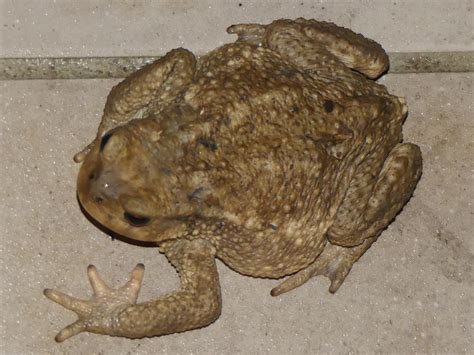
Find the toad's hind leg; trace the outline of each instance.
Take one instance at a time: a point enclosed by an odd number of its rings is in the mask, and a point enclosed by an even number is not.
[[[185,49],[179,48],[171,51],[161,58],[152,63],[145,66],[131,75],[114,87],[108,95],[99,129],[95,140],[81,151],[74,156],[75,162],[81,162],[85,157],[93,145],[108,131],[131,120],[139,117],[140,110],[150,105],[162,106],[174,99],[181,92],[186,88],[193,78],[196,65],[196,60],[193,54]]]
[[[346,66],[359,72],[370,78],[376,78],[388,69],[389,61],[387,54],[378,43],[348,29],[330,23],[300,18],[294,21],[288,20],[277,20],[266,27],[265,45],[278,52],[283,56],[303,68],[317,70],[323,66],[336,68],[335,62],[341,62]]]
[[[283,19],[277,20],[268,25],[264,25],[252,23],[231,25],[227,30],[228,34],[238,34],[238,41],[264,46],[277,52],[286,59],[304,69],[315,70],[329,67],[335,69],[344,65],[361,73],[370,78],[377,78],[389,68],[389,58],[383,49],[378,43],[350,30],[331,23],[300,18],[296,20],[287,20]]]
[[[343,211],[338,211],[335,222],[328,232],[328,238],[329,242],[319,257],[311,265],[288,278],[281,284],[272,290],[271,294],[275,296],[291,290],[301,285],[315,275],[326,275],[331,281],[330,292],[334,293],[341,285],[351,269],[352,265],[359,259],[378,237],[382,231],[395,217],[412,194],[421,174],[422,166],[421,152],[418,146],[408,143],[404,143],[396,146],[387,157],[373,189],[363,209],[355,208],[351,209],[344,202],[341,206]],[[358,218],[362,223],[349,223]],[[344,220],[352,227],[344,228]],[[346,201],[350,201],[354,196],[346,196]]]
[[[291,276],[276,287],[271,290],[271,296],[277,296],[302,285],[314,276],[323,275],[329,278],[331,282],[329,289],[330,293],[335,293],[342,284],[345,278],[348,274],[352,266],[377,238],[366,239],[363,244],[355,247],[349,248],[327,243],[323,251],[314,262],[304,269]]]

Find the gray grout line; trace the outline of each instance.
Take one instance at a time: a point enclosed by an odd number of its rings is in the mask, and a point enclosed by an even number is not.
[[[399,52],[389,53],[390,63],[389,73],[431,73],[454,72],[474,72],[474,51],[463,51],[461,52]]]
[[[23,80],[46,79],[86,79],[109,78],[123,78],[145,65],[161,57],[143,56],[133,57],[58,57],[50,58],[46,57],[40,58],[0,58],[0,80]],[[388,73],[429,73],[452,72],[474,72],[474,51],[466,51],[464,52],[399,52],[389,53],[391,66]]]

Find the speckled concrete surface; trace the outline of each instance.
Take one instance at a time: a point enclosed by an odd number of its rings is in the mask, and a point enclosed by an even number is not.
[[[1,343],[4,353],[148,353],[254,353],[399,352],[425,352],[462,353],[472,349],[473,238],[473,165],[472,76],[467,74],[392,75],[383,80],[395,93],[407,95],[411,113],[405,127],[406,139],[421,145],[425,161],[424,173],[413,198],[397,219],[362,259],[357,263],[343,286],[336,295],[328,294],[328,280],[319,278],[288,294],[275,298],[269,297],[269,291],[276,281],[254,279],[238,275],[220,264],[224,304],[222,316],[211,326],[197,331],[151,339],[129,340],[86,334],[79,335],[58,346],[52,338],[61,327],[74,320],[74,315],[42,297],[42,288],[54,286],[78,296],[86,297],[90,293],[85,271],[87,265],[92,262],[116,285],[121,284],[136,263],[145,262],[147,269],[141,300],[146,300],[177,287],[177,277],[165,258],[153,249],[141,248],[112,240],[89,223],[80,211],[75,198],[75,178],[79,167],[72,162],[72,154],[93,136],[106,94],[115,80],[4,82],[1,89],[1,138],[2,164],[0,189],[2,236],[2,318]]]
[[[223,30],[231,24],[242,22],[268,22],[281,17],[295,18],[301,16],[327,20],[349,27],[382,43],[387,51],[459,51],[473,48],[472,16],[473,0],[251,0],[155,0],[116,1],[112,0],[24,0],[18,1],[0,0],[2,32],[0,57],[66,56],[153,55],[161,54],[178,46],[184,46],[192,51],[205,52],[230,39]]]
[[[166,354],[362,353],[471,353],[473,346],[474,241],[473,237],[474,123],[472,119],[472,73],[389,75],[381,80],[393,92],[407,97],[410,114],[404,127],[406,139],[421,146],[424,156],[424,173],[413,198],[379,240],[354,267],[350,275],[336,295],[328,294],[329,281],[317,278],[290,293],[277,298],[269,297],[269,290],[278,282],[244,277],[219,264],[224,306],[221,317],[211,326],[199,330],[152,339],[131,340],[86,334],[79,335],[62,344],[55,344],[53,337],[59,329],[74,320],[74,315],[49,301],[42,294],[43,287],[55,287],[79,297],[87,297],[90,293],[85,271],[88,264],[95,264],[111,284],[120,285],[137,262],[144,262],[147,268],[140,300],[147,300],[175,288],[178,283],[175,271],[154,248],[142,248],[112,240],[93,226],[80,211],[75,198],[75,179],[79,167],[72,160],[72,155],[94,136],[107,93],[117,80],[21,81],[0,83],[0,149],[2,160],[0,175],[0,249],[1,295],[0,352],[5,354],[44,353],[65,354]],[[310,10],[317,12],[313,17],[334,20],[380,40],[388,50],[463,50],[472,45],[468,27],[470,1],[429,2],[431,17],[424,12],[426,1],[337,2],[303,1],[290,5],[279,3],[265,7],[250,1],[223,2],[221,15],[214,6],[196,5],[183,1],[165,9],[145,11],[143,2],[135,1],[141,11],[134,12],[125,6],[107,7],[108,2],[85,1],[78,4],[83,10],[67,10],[71,2],[59,1],[51,11],[44,5],[40,12],[31,1],[2,1],[1,17],[22,19],[14,28],[1,27],[1,55],[96,55],[155,54],[180,44],[201,52],[226,40],[223,29],[228,23],[251,19],[265,21],[278,17],[310,16]],[[40,21],[43,11],[53,18],[50,28]],[[134,23],[121,21],[127,9]],[[107,34],[97,25],[101,21],[114,35]],[[96,7],[99,14],[85,18]],[[177,17],[170,19],[165,14],[173,11]],[[106,10],[111,15],[107,21],[103,20]],[[78,29],[83,29],[87,35],[78,35]]]

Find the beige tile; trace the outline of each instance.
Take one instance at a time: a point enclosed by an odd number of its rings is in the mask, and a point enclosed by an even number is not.
[[[176,275],[163,256],[154,249],[138,247],[112,240],[93,226],[81,213],[75,198],[75,182],[78,166],[72,162],[72,155],[93,137],[108,89],[117,81],[110,80],[32,81],[2,82],[0,92],[0,144],[3,165],[0,171],[1,295],[0,352],[8,354],[31,353],[101,353],[106,354],[209,353],[271,353],[280,354],[368,352],[397,353],[466,353],[472,344],[473,242],[472,237],[474,192],[472,188],[473,168],[472,76],[467,74],[392,75],[382,80],[395,93],[406,96],[410,107],[410,114],[405,126],[405,138],[420,145],[424,155],[424,172],[414,197],[382,237],[355,266],[345,283],[336,295],[328,294],[328,280],[319,278],[288,294],[275,298],[269,297],[269,291],[276,281],[246,278],[219,264],[224,304],[222,316],[211,326],[196,331],[150,339],[130,340],[83,333],[58,346],[52,338],[61,327],[74,320],[74,315],[47,300],[42,294],[43,287],[56,287],[80,297],[88,297],[90,293],[85,271],[89,262],[97,265],[111,283],[117,285],[124,281],[132,267],[139,262],[144,262],[147,268],[141,300],[148,300],[177,286]]]
[[[306,17],[329,21],[348,27],[380,42],[389,51],[456,51],[473,49],[473,17],[471,0],[420,0],[332,1],[328,0],[312,1],[307,0],[289,1],[267,0],[223,0],[205,1],[183,0],[153,1],[149,0],[119,1],[103,0],[99,1],[83,0],[24,0],[20,1],[0,0],[0,57],[69,56],[95,56],[158,55],[181,45],[198,53],[204,52],[232,39],[224,30],[230,24],[244,22],[257,22],[266,23],[278,18]]]

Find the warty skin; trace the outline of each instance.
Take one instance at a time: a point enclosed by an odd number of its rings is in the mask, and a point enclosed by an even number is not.
[[[94,294],[91,300],[79,300],[55,290],[44,290],[47,297],[78,314],[78,321],[63,329],[55,338],[58,342],[84,331],[133,338],[162,335],[203,327],[217,319],[221,310],[220,286],[215,261],[217,257],[237,272],[254,277],[279,278],[291,275],[270,292],[276,296],[299,286],[315,275],[326,275],[331,281],[330,292],[336,292],[354,264],[372,244],[412,195],[422,169],[421,153],[416,145],[402,142],[402,125],[408,112],[404,99],[389,94],[385,87],[372,81],[388,69],[388,57],[377,43],[336,25],[312,20],[276,20],[269,25],[247,24],[230,26],[227,32],[239,35],[237,42],[224,45],[198,59],[186,49],[176,49],[135,73],[113,88],[109,95],[96,139],[74,158],[82,163],[78,178],[77,191],[81,205],[97,221],[117,233],[139,241],[155,242],[180,274],[181,287],[175,292],[141,304],[135,304],[145,267],[137,265],[129,282],[117,290],[108,287],[92,265],[87,270]]]

